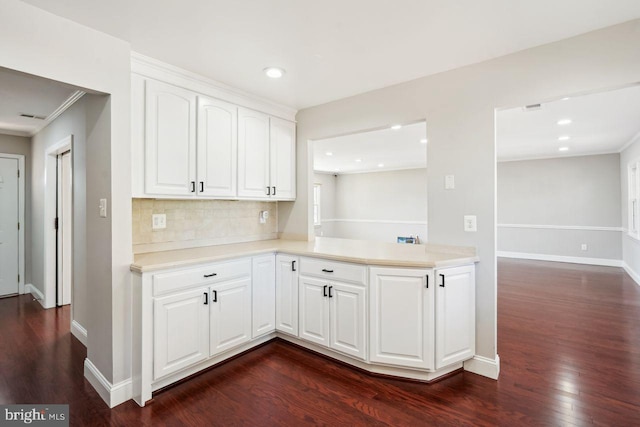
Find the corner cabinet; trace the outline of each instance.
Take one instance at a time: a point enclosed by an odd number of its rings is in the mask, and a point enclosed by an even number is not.
[[[249,109],[239,108],[238,177],[238,196],[242,198],[285,200],[293,200],[296,196],[295,175],[296,171],[295,128],[294,123],[279,119]]]
[[[276,330],[293,336],[298,336],[298,275],[299,257],[283,254],[276,254],[276,281],[275,285],[276,309]]]
[[[296,194],[295,123],[177,86],[150,78],[132,74],[132,197],[194,199],[295,200]]]

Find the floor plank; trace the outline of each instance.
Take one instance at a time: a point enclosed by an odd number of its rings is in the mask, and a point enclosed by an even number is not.
[[[0,300],[0,321],[3,326],[0,342],[0,403],[70,403],[71,424],[81,426],[200,426],[204,425],[291,426],[318,425],[413,426],[421,425],[526,426],[640,425],[640,288],[621,269],[546,262],[500,259],[498,267],[498,347],[502,362],[500,379],[496,381],[465,372],[430,385],[373,377],[281,341],[274,341],[252,352],[156,395],[153,403],[142,409],[130,401],[110,411],[82,375],[86,349],[69,333],[69,308],[45,310],[28,295]]]

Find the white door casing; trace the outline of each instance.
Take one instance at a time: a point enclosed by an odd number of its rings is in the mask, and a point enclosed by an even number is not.
[[[72,294],[72,258],[73,214],[72,209],[73,205],[72,196],[72,174],[71,151],[68,151],[57,156],[58,167],[57,188],[57,213],[58,217],[57,256],[57,304],[58,306],[71,304]]]
[[[19,195],[18,175],[19,165],[18,159],[10,158],[0,157],[0,296],[19,293],[19,252],[20,252],[18,223],[19,223],[19,206],[20,202]]]

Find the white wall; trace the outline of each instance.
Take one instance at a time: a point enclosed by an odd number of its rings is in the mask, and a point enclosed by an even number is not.
[[[604,263],[614,264],[622,259],[621,239],[620,154],[612,154],[520,161],[500,162],[497,167],[498,251],[503,252],[543,255],[601,259]],[[587,245],[586,252],[581,249],[582,243]],[[534,226],[552,226],[553,228],[538,228]]]
[[[628,165],[632,162],[637,161],[640,157],[640,140],[638,137],[634,143],[621,152],[620,157],[621,187],[621,194],[622,206],[621,211],[622,225],[626,230],[628,226]],[[640,285],[640,241],[628,235],[625,231],[622,236],[622,256],[624,265],[627,270]]]
[[[90,314],[86,325],[88,333],[88,357],[111,383],[118,383],[130,377],[130,331],[129,266],[132,260],[131,227],[130,117],[130,47],[127,43],[44,11],[16,0],[3,0],[0,18],[0,66],[111,95],[107,98],[87,100],[87,225],[86,229],[87,249],[87,309]],[[107,198],[109,203],[109,217],[105,219],[98,216],[98,202],[99,198]]]
[[[555,99],[566,95],[630,84],[640,80],[640,21],[636,20],[627,23],[492,60],[374,91],[300,111],[297,116],[298,197],[295,202],[280,204],[279,218],[282,235],[308,239],[314,238],[310,201],[313,164],[309,141],[400,123],[409,123],[425,119],[429,124],[428,169],[427,173],[429,241],[433,243],[476,246],[480,261],[477,265],[477,354],[492,359],[496,356],[496,264],[495,259],[496,237],[495,109],[529,104],[533,102]],[[478,230],[475,234],[463,231],[464,214],[477,214]],[[444,175],[455,174],[456,190],[444,190]]]
[[[427,237],[426,219],[427,215],[427,168],[352,174],[340,174],[335,178],[334,217],[323,217],[323,229],[327,220],[332,228],[331,233],[325,233],[324,236],[391,242],[396,242],[398,236],[420,235],[424,242]]]
[[[23,224],[25,236],[25,276],[23,280],[24,285],[31,283],[31,190],[31,139],[28,137],[24,137],[0,134],[0,153],[8,154],[25,155],[25,171],[22,172],[25,179],[25,224]]]
[[[86,242],[86,123],[85,103],[86,98],[82,98],[32,138],[32,211],[31,222],[33,231],[32,236],[32,284],[45,294],[45,226],[53,226],[45,221],[45,182],[49,179],[55,180],[55,170],[49,171],[45,180],[46,151],[51,147],[67,137],[73,135],[72,157],[73,187],[73,269],[72,277],[73,319],[86,329],[88,315],[87,304],[86,253],[87,249]]]

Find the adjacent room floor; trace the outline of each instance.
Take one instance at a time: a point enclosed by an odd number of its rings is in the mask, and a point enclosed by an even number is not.
[[[400,426],[433,425],[640,425],[640,287],[619,268],[501,259],[499,263],[498,310],[498,347],[502,362],[501,376],[498,382],[470,373],[462,373],[430,385],[373,377],[280,341],[276,341],[156,395],[153,402],[144,409],[129,401],[110,411],[83,377],[83,362],[87,350],[69,333],[69,307],[46,311],[29,295],[0,300],[0,321],[3,326],[0,342],[0,403],[70,403],[71,425],[174,426],[247,425],[256,426],[279,425],[387,425]]]

